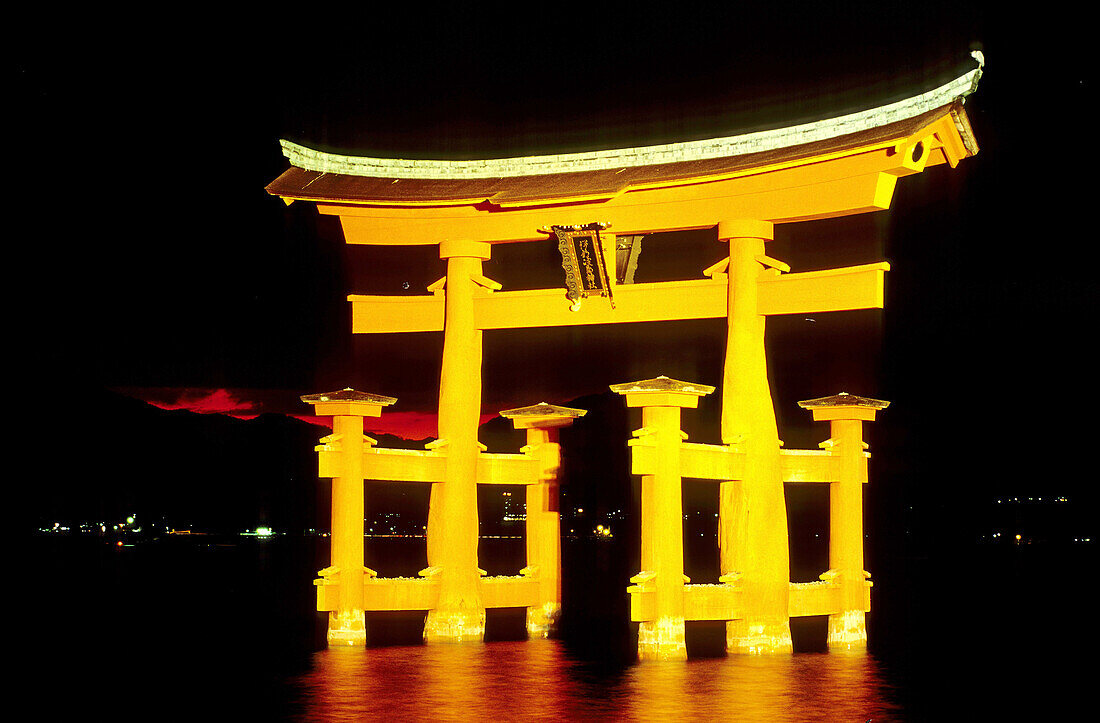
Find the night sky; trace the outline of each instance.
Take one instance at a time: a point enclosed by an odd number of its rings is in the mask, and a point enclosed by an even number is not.
[[[794,401],[844,391],[893,400],[870,435],[885,474],[896,473],[948,492],[965,488],[970,500],[1014,493],[1092,495],[1066,451],[1088,444],[1095,307],[1092,189],[1076,167],[1090,152],[1092,118],[1083,107],[1095,80],[1081,21],[1058,15],[1033,16],[967,3],[866,4],[822,3],[771,10],[691,12],[672,5],[635,5],[631,14],[570,10],[560,3],[530,8],[376,11],[361,15],[316,14],[304,7],[287,16],[190,15],[157,10],[138,17],[68,16],[61,26],[43,13],[25,10],[6,67],[8,79],[8,228],[10,311],[19,341],[8,350],[24,367],[10,382],[32,411],[29,433],[37,435],[55,410],[71,416],[74,432],[103,423],[83,401],[104,389],[166,403],[207,398],[243,414],[303,412],[297,395],[349,386],[400,398],[396,412],[432,413],[438,381],[439,334],[352,340],[347,293],[419,293],[443,272],[431,249],[403,253],[344,245],[338,225],[301,203],[289,207],[263,190],[286,167],[279,138],[337,152],[413,157],[468,158],[660,143],[791,124],[856,108],[870,93],[878,105],[927,90],[972,68],[971,48],[986,53],[985,75],[966,105],[981,152],[952,171],[943,165],[900,181],[890,212],[780,228],[769,252],[799,270],[890,260],[886,310],[770,320],[769,354],[780,424],[794,425],[787,447],[814,445]],[[660,374],[713,384],[721,366],[720,325],[692,322],[651,328],[486,335],[485,411],[600,393],[610,384]],[[717,245],[697,233],[644,248],[638,280],[694,276],[721,255]],[[485,274],[514,287],[561,271],[544,248],[496,253]],[[717,442],[715,429],[692,439]]]

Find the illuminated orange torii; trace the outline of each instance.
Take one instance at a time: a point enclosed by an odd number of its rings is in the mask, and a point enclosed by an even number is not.
[[[330,613],[327,640],[333,645],[361,645],[366,642],[365,611],[438,610],[440,597],[450,593],[442,571],[468,563],[469,546],[440,547],[437,542],[468,537],[440,525],[428,531],[429,567],[419,572],[420,578],[377,578],[377,573],[364,565],[364,482],[392,481],[437,484],[447,480],[448,455],[444,438],[430,444],[426,451],[375,448],[377,441],[363,434],[363,417],[380,416],[382,407],[398,401],[393,398],[347,389],[301,397],[314,407],[316,415],[333,417],[333,434],[322,438],[316,449],[319,456],[319,476],[332,478],[331,563],[316,579],[318,610]],[[527,443],[518,454],[480,454],[476,460],[475,484],[526,485],[527,564],[517,576],[488,576],[476,566],[476,492],[471,504],[473,512],[458,522],[472,521],[475,544],[472,552],[475,580],[467,581],[479,600],[483,633],[485,608],[523,607],[528,609],[527,624],[530,634],[546,637],[560,611],[560,515],[556,504],[560,449],[557,442],[558,431],[586,412],[543,403],[502,412],[502,416],[512,419],[516,429],[527,429]],[[448,640],[481,639],[480,631],[466,636],[449,636]],[[453,500],[448,509],[467,509]]]
[[[320,213],[339,217],[348,244],[437,245],[447,271],[426,296],[351,296],[353,333],[444,332],[438,431],[439,481],[432,486],[428,530],[428,567],[438,579],[438,593],[425,621],[425,640],[482,639],[485,605],[477,562],[476,484],[483,455],[476,436],[481,409],[481,337],[484,330],[726,317],[728,329],[722,387],[722,443],[737,446],[744,460],[740,478],[720,481],[720,548],[723,579],[738,579],[741,617],[726,624],[729,651],[776,652],[791,650],[789,619],[791,603],[781,449],[766,370],[764,332],[767,315],[882,308],[885,263],[799,273],[764,252],[776,225],[889,209],[897,179],[945,163],[952,167],[978,151],[962,103],[981,77],[980,67],[934,90],[896,103],[814,123],[746,135],[657,146],[545,156],[469,161],[404,160],[330,155],[284,141],[284,152],[293,165],[267,188],[285,200],[314,202]],[[574,304],[559,288],[508,292],[481,272],[494,244],[542,240],[550,226],[587,228],[595,220],[621,236],[714,227],[729,253],[698,280],[622,285],[609,273],[604,298]],[[615,258],[615,235],[599,235],[606,257]]]
[[[689,444],[680,427],[680,409],[697,407],[698,399],[714,391],[714,387],[661,377],[611,386],[611,390],[624,396],[629,407],[642,408],[642,427],[632,434],[632,472],[641,476],[641,571],[631,578],[631,620],[639,623],[638,649],[641,660],[686,659],[685,620],[727,620],[729,647],[742,652],[773,652],[790,649],[786,642],[769,639],[752,626],[775,617],[828,616],[828,644],[830,649],[866,646],[865,614],[870,608],[870,586],[863,559],[862,486],[867,480],[867,456],[862,438],[862,421],[872,421],[887,402],[842,394],[798,403],[813,412],[815,421],[831,421],[831,436],[816,450],[767,450],[764,455],[742,434],[723,445]],[[774,480],[753,470],[759,464],[767,464],[783,483],[827,483],[830,489],[829,568],[816,583],[788,583],[787,573],[773,560],[787,557],[786,529],[770,547],[760,543],[760,538],[778,531],[746,524],[751,515],[773,500]],[[720,542],[731,551],[732,566],[723,558],[723,569],[733,567],[719,578],[719,584],[690,585],[684,571],[683,548],[682,477],[718,481],[733,498],[735,527],[720,529]],[[753,489],[754,481],[765,480],[769,486]],[[777,582],[769,577],[783,573]]]

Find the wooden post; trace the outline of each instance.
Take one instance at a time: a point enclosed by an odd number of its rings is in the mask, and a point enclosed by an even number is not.
[[[300,397],[303,401],[313,405],[318,416],[333,416],[333,435],[321,440],[339,448],[338,474],[333,477],[331,500],[331,534],[330,567],[320,573],[325,577],[335,577],[339,586],[337,609],[330,611],[327,638],[329,645],[364,646],[366,641],[364,598],[364,580],[375,573],[364,566],[364,497],[363,450],[365,445],[372,445],[375,441],[363,435],[363,420],[365,416],[380,416],[381,406],[394,403],[397,399],[362,393],[349,388],[339,391]]]
[[[682,432],[680,428],[681,408],[697,406],[699,397],[714,391],[713,387],[659,377],[655,379],[611,386],[611,390],[626,396],[628,407],[642,407],[642,428],[634,434],[652,441],[655,447],[653,474],[642,475],[641,544],[641,571],[631,581],[650,588],[655,592],[656,620],[639,622],[638,655],[640,660],[686,660],[684,600],[683,521],[681,463]]]
[[[490,257],[490,244],[478,242],[448,241],[440,244],[440,258],[447,261],[445,300],[444,341],[438,411],[438,448],[447,455],[445,481],[431,489],[427,535],[428,566],[440,572],[440,592],[438,606],[428,612],[424,630],[425,642],[479,640],[484,637],[485,611],[479,593],[477,488],[478,432],[481,400],[482,332],[475,326],[473,306],[477,278],[481,276],[482,261]]]
[[[525,573],[536,577],[539,583],[538,605],[527,607],[527,629],[530,637],[547,638],[556,625],[561,610],[561,569],[559,492],[561,457],[559,438],[560,428],[572,424],[574,419],[584,415],[587,411],[545,404],[544,402],[534,406],[502,411],[500,416],[512,419],[515,429],[526,429],[526,446],[520,451],[537,457],[539,461],[539,484],[526,485],[526,562]]]
[[[720,483],[719,538],[722,575],[738,575],[745,600],[744,618],[727,623],[727,651],[743,653],[792,652],[788,611],[790,573],[786,509],[780,462],[780,444],[767,374],[764,340],[766,318],[758,309],[758,280],[772,270],[765,266],[764,242],[773,238],[773,224],[759,221],[734,221],[719,223],[718,238],[729,243],[728,286],[728,333],[724,367],[721,429],[723,443],[735,445],[746,454],[743,480]]]
[[[873,421],[877,411],[888,406],[888,402],[841,393],[835,396],[799,402],[801,407],[812,410],[814,421],[829,421],[831,436],[826,445],[838,461],[838,480],[830,485],[829,570],[822,577],[840,586],[840,609],[829,615],[828,644],[830,649],[855,649],[867,647],[865,616],[869,608],[869,574],[864,569],[863,506],[863,486],[867,481],[867,458],[862,437],[862,421]]]

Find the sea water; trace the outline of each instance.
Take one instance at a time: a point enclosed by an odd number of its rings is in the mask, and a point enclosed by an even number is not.
[[[17,665],[8,696],[44,719],[171,720],[749,720],[774,721],[1021,720],[1069,713],[1091,696],[1095,635],[1089,600],[1074,580],[1096,562],[1093,551],[1028,553],[1009,548],[970,554],[954,569],[936,557],[908,561],[903,574],[877,574],[868,652],[826,652],[823,620],[794,620],[795,655],[727,657],[721,649],[721,623],[688,623],[689,661],[681,663],[637,663],[632,653],[634,629],[624,617],[626,583],[612,575],[566,583],[561,637],[548,640],[524,640],[522,611],[490,611],[486,643],[423,645],[419,640],[420,613],[370,615],[368,648],[328,649],[324,642],[325,616],[313,609],[312,577],[327,553],[322,539],[303,537],[261,539],[194,537],[120,547],[93,539],[32,539],[27,546],[33,564],[20,579],[18,612],[11,618],[11,656]],[[374,551],[401,560],[416,543],[367,541]],[[599,553],[579,552],[600,565]],[[562,557],[579,554],[565,543]]]

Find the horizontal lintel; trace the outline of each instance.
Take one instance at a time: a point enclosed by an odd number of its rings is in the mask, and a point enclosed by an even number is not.
[[[727,446],[690,443],[681,443],[680,448],[680,467],[681,477],[695,479],[718,480],[737,480],[742,478],[744,465],[744,453],[735,451]],[[632,440],[629,442],[632,452],[632,474],[643,475],[655,474],[659,453],[658,448],[641,440]]]
[[[483,453],[478,456],[477,469],[477,484],[530,485],[540,483],[540,461],[535,457],[522,454],[489,454]]]
[[[682,478],[724,481],[734,481],[742,479],[744,464],[744,453],[727,446],[687,443],[682,443],[680,453]],[[779,450],[782,479],[786,483],[810,483],[829,484],[839,481],[838,456],[828,451],[818,450]],[[632,475],[650,475],[655,473],[658,453],[657,447],[642,439],[628,441],[632,452]]]
[[[705,180],[685,185],[638,188],[604,199],[591,198],[583,202],[565,197],[547,205],[501,208],[482,203],[425,207],[401,207],[381,201],[361,202],[349,199],[314,199],[320,213],[339,216],[346,241],[353,244],[382,245],[429,245],[451,237],[493,243],[530,242],[546,239],[537,229],[551,225],[584,225],[596,217],[611,224],[616,234],[631,235],[714,227],[722,218],[750,218],[784,223],[823,219],[889,208],[897,177],[888,173],[897,166],[897,159],[889,155],[892,145],[825,162],[731,178]]]
[[[571,311],[572,302],[566,297],[564,288],[501,292],[474,298],[475,324],[480,329],[529,328],[714,318],[726,316],[727,288],[725,280],[696,280],[618,285],[614,287],[615,309],[606,297],[590,297],[582,300],[577,311]]]
[[[783,481],[787,483],[832,483],[839,481],[839,469],[837,463],[837,456],[825,450],[780,450],[780,462]]]
[[[725,584],[695,584],[684,586],[684,620],[734,620],[741,618],[742,600],[742,592],[739,587]]]
[[[439,581],[423,578],[371,578],[364,580],[364,610],[373,611],[429,610],[436,607],[439,593]]]
[[[363,451],[363,475],[365,480],[374,480],[404,482],[443,482],[445,455],[437,452],[366,447]],[[339,476],[342,452],[335,450],[323,450],[318,452],[319,466],[319,476],[323,478],[333,478]]]
[[[739,587],[725,584],[685,584],[683,588],[684,620],[732,620],[741,618],[742,592]],[[656,598],[656,589],[652,586],[642,584],[629,587],[631,607],[631,622],[653,621],[657,619]]]
[[[777,276],[762,276],[758,283],[758,312],[765,315],[820,313],[834,311],[880,308],[884,307],[884,277],[889,268],[888,262],[870,264],[819,271],[784,274]]]
[[[532,577],[518,576],[494,576],[480,578],[480,592],[484,608],[533,607],[540,604],[539,596],[540,586],[538,579]]]
[[[381,481],[439,483],[444,481],[446,452],[376,448],[364,448],[363,453],[363,474],[366,481]],[[538,459],[522,454],[483,454],[479,454],[477,466],[477,483],[482,484],[509,484],[520,485],[537,484],[540,480]],[[339,476],[341,451],[333,450],[323,450],[318,453],[320,478],[331,478]]]
[[[440,584],[438,579],[424,578],[367,578],[363,581],[364,593],[364,611],[413,611],[434,609],[437,605]],[[531,607],[539,604],[539,583],[538,579],[518,576],[481,577],[479,587],[484,608]],[[339,581],[318,581],[317,588],[317,611],[337,611],[339,603]]]
[[[392,296],[366,295],[349,295],[348,299],[352,306],[352,333],[381,333],[428,332],[443,331],[444,325],[445,296],[441,293],[428,295]]]
[[[475,325],[480,329],[530,328],[720,318],[727,316],[728,287],[727,275],[717,274],[709,279],[619,285],[615,287],[615,309],[605,297],[590,297],[581,301],[579,310],[573,311],[563,288],[486,293],[474,296]],[[884,262],[844,268],[761,277],[759,282],[758,312],[767,315],[881,308],[884,302],[884,275],[890,265]],[[442,331],[444,324],[444,296],[377,296],[351,295],[353,333],[386,333]]]
[[[741,618],[742,602],[742,591],[738,586],[725,584],[690,584],[683,587],[684,620],[734,620]],[[824,582],[789,583],[789,617],[802,617],[836,614],[843,611],[841,586]],[[657,620],[656,591],[652,586],[634,585],[629,588],[631,603],[631,622],[639,622]],[[863,610],[870,611],[870,585],[866,584],[864,593]]]
[[[836,614],[844,611],[843,598],[843,589],[840,585],[823,582],[790,583],[788,613],[790,617],[800,617]],[[870,610],[870,591],[871,585],[869,581],[864,584],[862,604],[864,613]]]

